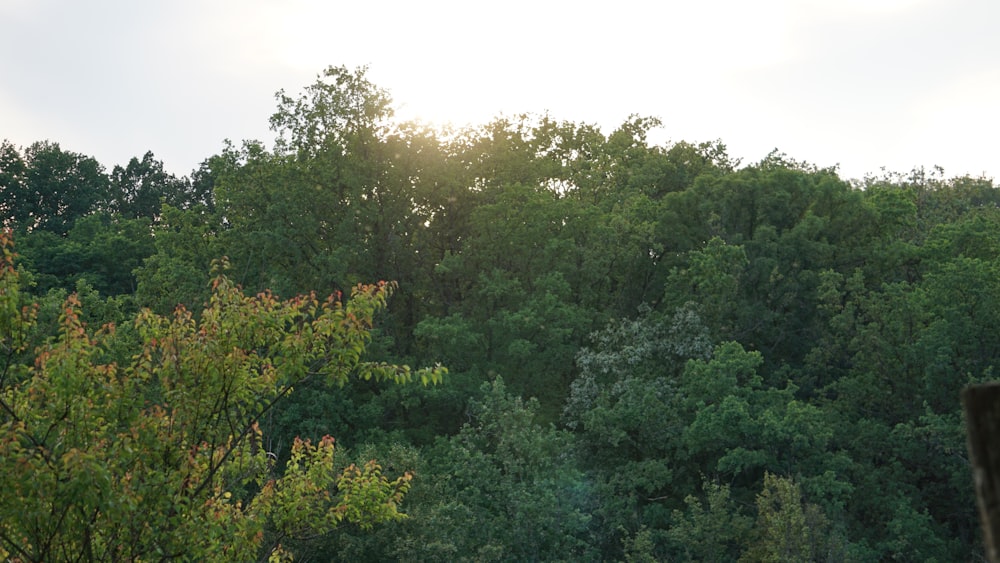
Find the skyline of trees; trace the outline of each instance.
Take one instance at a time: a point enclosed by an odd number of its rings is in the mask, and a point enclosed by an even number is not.
[[[647,136],[658,121],[634,116],[608,135],[591,126],[538,116],[505,117],[449,133],[393,119],[389,94],[368,81],[362,69],[330,68],[298,96],[279,92],[273,148],[251,140],[208,157],[190,179],[173,177],[150,153],[106,174],[94,160],[43,142],[30,152],[0,145],[0,193],[17,245],[23,299],[37,302],[37,323],[14,363],[30,367],[35,349],[56,337],[65,300],[80,302],[80,325],[89,335],[109,321],[118,327],[101,356],[124,367],[142,347],[135,319],[172,316],[179,303],[197,321],[213,311],[212,263],[225,255],[227,284],[279,301],[299,295],[348,293],[360,283],[393,282],[394,294],[374,316],[365,358],[374,365],[448,366],[442,385],[380,387],[361,377],[334,388],[307,380],[260,424],[284,464],[296,439],[334,436],[346,465],[377,458],[387,472],[413,472],[399,522],[369,529],[344,525],[288,548],[319,560],[922,560],[983,560],[957,392],[966,384],[995,378],[1000,341],[1000,190],[985,178],[946,178],[938,168],[846,181],[836,173],[775,152],[749,165],[729,157],[723,142],[651,144]],[[236,345],[248,354],[259,345]]]

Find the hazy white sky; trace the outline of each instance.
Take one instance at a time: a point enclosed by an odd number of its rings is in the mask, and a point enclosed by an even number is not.
[[[553,118],[599,124],[607,134],[631,114],[660,117],[665,125],[654,137],[658,142],[722,140],[744,163],[760,160],[774,148],[822,167],[837,165],[848,179],[886,169],[903,172],[918,166],[943,165],[946,175],[981,174],[1000,179],[1000,32],[1000,1],[987,0],[718,0],[582,2],[509,0],[502,3],[460,1],[182,0],[0,0],[0,137],[22,146],[47,138],[70,150],[94,156],[108,168],[151,150],[174,174],[185,175],[221,148],[223,139],[272,141],[268,123],[277,89],[298,92],[328,65],[369,66],[369,79],[392,93],[400,118],[482,124],[499,114],[548,112]]]

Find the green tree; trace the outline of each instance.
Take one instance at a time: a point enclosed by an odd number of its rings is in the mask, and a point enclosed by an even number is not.
[[[14,228],[15,212],[21,207],[26,206],[27,192],[27,173],[28,165],[18,148],[5,139],[0,145],[0,213],[3,217],[3,222],[0,227]]]
[[[763,489],[757,497],[757,519],[754,530],[755,539],[740,561],[785,563],[786,562],[807,563],[819,561],[846,561],[846,555],[831,527],[830,522],[818,506],[804,501],[799,485],[791,479],[765,473]]]
[[[159,216],[161,205],[165,203],[178,208],[186,208],[194,203],[191,185],[187,179],[179,179],[164,170],[162,161],[157,161],[151,151],[146,151],[141,160],[133,156],[125,167],[115,166],[110,173],[112,206],[117,214],[127,218],[137,218],[144,217],[153,219]]]
[[[703,248],[689,253],[687,268],[672,270],[666,284],[666,301],[676,307],[688,302],[697,303],[699,311],[708,327],[712,327],[716,332],[715,337],[732,336],[738,330],[735,318],[740,314],[739,310],[731,305],[740,297],[740,284],[749,262],[745,249],[741,246],[728,244],[719,237],[714,237],[706,243]]]
[[[481,399],[470,401],[467,422],[455,437],[441,437],[422,454],[424,461],[407,501],[411,518],[394,529],[384,529],[369,541],[354,543],[352,552],[339,551],[337,560],[371,559],[429,561],[537,561],[596,560],[596,554],[590,541],[590,486],[572,454],[572,436],[538,420],[538,402],[510,395],[501,379],[482,384]]]
[[[636,318],[609,322],[607,327],[591,335],[591,345],[579,352],[576,360],[580,373],[572,383],[564,412],[564,423],[576,433],[582,464],[590,473],[596,499],[594,528],[604,559],[619,557],[622,542],[630,536],[632,542],[643,538],[663,544],[662,529],[667,526],[672,510],[683,501],[682,491],[692,491],[700,480],[697,468],[690,470],[683,463],[687,455],[681,437],[687,422],[678,385],[678,377],[688,359],[709,357],[712,347],[707,331],[696,312],[690,308],[681,308],[667,318],[646,306]],[[640,534],[645,527],[649,534]]]
[[[753,522],[751,518],[742,513],[731,497],[729,485],[710,482],[706,480],[702,486],[705,502],[692,494],[683,499],[686,506],[685,511],[677,510],[673,512],[672,523],[667,534],[673,552],[685,561],[715,561],[736,560],[749,539],[749,535]]]
[[[104,296],[131,294],[136,291],[137,283],[134,272],[154,250],[154,238],[149,218],[129,219],[101,212],[88,215],[77,220],[65,236],[60,236],[50,231],[36,230],[20,234],[18,245],[23,265],[34,273],[35,292],[42,293],[56,287],[72,290],[79,280],[85,280]]]
[[[212,161],[216,204],[228,223],[222,240],[236,268],[238,282],[256,290],[267,287],[285,296],[311,287],[348,288],[361,279],[395,279],[410,288],[419,257],[413,242],[419,230],[429,222],[432,211],[413,185],[422,182],[424,159],[412,155],[418,145],[433,151],[433,142],[417,129],[394,126],[389,95],[365,78],[365,70],[330,67],[297,97],[279,91],[277,109],[270,122],[278,137],[273,152],[254,142],[246,142],[239,150],[229,146],[221,157]],[[407,311],[416,306],[405,289],[399,297]]]
[[[134,271],[137,285],[135,296],[138,304],[162,314],[168,314],[179,304],[190,310],[196,310],[207,301],[209,294],[209,285],[203,281],[209,277],[212,260],[226,253],[218,238],[218,232],[222,227],[220,218],[200,205],[185,211],[166,205],[159,220],[153,229],[154,252],[143,261]]]
[[[109,201],[109,181],[102,166],[93,158],[61,149],[57,143],[47,142],[36,142],[24,150],[22,167],[15,156],[16,150],[6,143],[3,149],[3,178],[0,187],[14,225],[23,230],[46,230],[65,236],[77,219],[95,211],[107,209]]]
[[[409,474],[390,480],[374,462],[333,472],[333,438],[326,437],[316,443],[296,439],[285,468],[276,467],[261,430],[260,420],[298,384],[317,377],[341,386],[351,377],[404,382],[416,377],[426,383],[440,380],[442,368],[411,372],[408,367],[362,361],[361,356],[370,337],[373,314],[384,305],[393,285],[358,286],[346,304],[335,297],[322,301],[311,295],[282,302],[266,293],[247,298],[222,275],[215,280],[210,301],[198,319],[181,307],[169,319],[145,310],[135,321],[142,347],[125,366],[103,361],[116,335],[112,324],[92,333],[81,321],[78,298],[70,295],[63,308],[58,336],[37,351],[32,365],[7,364],[0,380],[0,461],[7,485],[0,494],[0,548],[5,556],[27,561],[173,558],[244,561],[281,552],[284,539],[316,534],[347,520],[363,527],[403,517],[397,507],[409,485]],[[19,308],[21,298],[7,234],[0,238],[3,255],[0,264],[0,346],[11,352],[22,351],[33,317],[31,308]]]

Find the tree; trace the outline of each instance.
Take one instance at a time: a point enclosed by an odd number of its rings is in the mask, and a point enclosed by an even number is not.
[[[739,313],[733,305],[738,299],[741,279],[749,262],[745,249],[741,246],[728,244],[719,237],[714,237],[705,244],[703,248],[689,252],[688,268],[672,270],[667,281],[665,300],[677,306],[689,302],[699,303],[699,312],[705,320],[706,325],[713,328],[723,335],[730,337],[735,330],[733,318]]]
[[[96,213],[78,219],[64,237],[49,231],[37,230],[22,234],[18,239],[18,248],[24,264],[35,276],[34,293],[39,294],[56,287],[72,289],[78,280],[85,279],[101,293],[108,296],[134,293],[136,289],[135,270],[153,253],[155,240],[151,231],[149,219],[128,219],[104,213]]]
[[[656,535],[670,516],[670,503],[678,502],[698,483],[677,478],[677,472],[695,474],[699,470],[685,471],[683,463],[687,457],[681,439],[688,421],[684,417],[683,396],[678,390],[678,378],[688,358],[707,358],[711,355],[712,344],[699,316],[690,308],[679,309],[670,317],[660,315],[645,306],[637,318],[614,321],[591,336],[592,345],[579,351],[576,361],[581,373],[572,383],[564,412],[564,422],[577,433],[582,463],[589,470],[597,503],[593,516],[601,523],[593,528],[600,541],[605,559],[621,556],[619,551],[630,533],[636,535],[627,542],[663,540]]]
[[[737,559],[741,547],[746,543],[752,524],[752,519],[740,513],[739,508],[731,498],[729,485],[716,483],[705,480],[702,486],[706,502],[704,503],[696,496],[690,495],[684,499],[686,511],[674,510],[673,515],[673,523],[666,535],[676,552],[683,555],[682,559],[690,561],[721,561]]]
[[[234,263],[247,274],[239,280],[255,290],[266,287],[288,295],[305,287],[349,287],[359,279],[402,279],[413,271],[411,240],[418,228],[430,219],[413,195],[416,178],[421,175],[403,156],[410,152],[408,132],[393,129],[389,95],[366,79],[364,69],[330,68],[295,98],[279,91],[277,109],[270,122],[278,137],[273,153],[250,141],[237,151],[231,147],[212,165],[227,164],[215,176],[215,201],[229,224],[224,237]]]
[[[364,527],[404,517],[397,508],[409,486],[409,473],[390,480],[375,462],[334,471],[334,439],[328,436],[316,442],[295,440],[284,468],[274,463],[282,452],[268,451],[260,423],[299,383],[320,378],[341,386],[351,377],[404,382],[417,378],[426,383],[439,381],[444,368],[419,370],[361,360],[376,311],[383,308],[394,284],[358,285],[346,303],[334,295],[323,301],[310,294],[281,302],[267,292],[248,298],[222,274],[215,279],[210,300],[198,319],[181,306],[169,319],[144,310],[135,321],[142,346],[126,366],[107,362],[106,352],[115,342],[115,326],[107,325],[94,333],[82,323],[78,298],[73,294],[64,303],[59,334],[38,350],[32,363],[7,360],[0,375],[0,467],[6,483],[0,494],[0,555],[25,561],[178,558],[187,560],[240,561],[280,554],[283,540],[321,533],[345,521]],[[8,232],[0,236],[0,348],[8,359],[23,353],[33,322],[33,308],[22,305]]]
[[[828,520],[819,507],[804,501],[799,485],[791,479],[765,473],[764,488],[757,497],[758,514],[755,529],[755,539],[740,561],[771,562],[790,562],[843,561],[847,558]]]
[[[0,217],[3,217],[3,222],[0,227],[13,227],[14,217],[15,212],[26,197],[27,192],[26,187],[27,164],[17,147],[5,139],[0,145]]]
[[[152,152],[148,150],[140,160],[133,157],[125,167],[115,166],[111,173],[111,194],[115,211],[126,218],[139,218],[144,217],[155,219],[159,214],[162,203],[167,203],[175,207],[184,208],[200,202],[187,179],[179,179],[164,170],[162,161],[156,160]]]
[[[393,529],[384,529],[352,553],[338,553],[338,560],[491,561],[516,561],[597,560],[589,527],[592,492],[572,453],[572,435],[538,421],[538,402],[509,395],[501,377],[482,385],[482,399],[469,401],[468,421],[456,436],[439,438],[427,451],[420,484],[412,489],[411,519]]]
[[[102,166],[93,158],[61,149],[57,143],[37,142],[25,149],[23,159],[26,168],[22,168],[14,156],[15,151],[8,145],[4,144],[2,166],[6,171],[0,191],[7,202],[14,225],[24,230],[38,229],[51,231],[60,235],[66,234],[77,219],[92,212],[106,208],[108,204],[109,181]]]
[[[144,260],[141,266],[134,270],[137,284],[135,295],[138,303],[159,313],[167,314],[179,304],[191,309],[207,301],[209,287],[204,281],[209,275],[212,261],[215,257],[225,254],[218,241],[217,233],[221,228],[221,219],[201,206],[187,210],[180,210],[166,205],[153,232],[155,252]]]

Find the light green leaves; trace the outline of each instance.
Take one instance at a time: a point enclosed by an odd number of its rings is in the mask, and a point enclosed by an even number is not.
[[[398,508],[412,476],[389,479],[375,462],[336,471],[332,437],[315,444],[296,439],[287,465],[282,472],[258,424],[295,385],[317,377],[338,385],[353,376],[406,383],[416,377],[426,384],[439,382],[447,370],[439,366],[412,372],[409,367],[362,361],[377,312],[383,308],[395,284],[358,285],[346,303],[337,295],[321,301],[313,294],[282,301],[267,292],[248,297],[224,275],[213,281],[210,301],[198,317],[180,306],[169,318],[144,310],[135,321],[141,346],[127,364],[103,363],[104,350],[115,339],[113,325],[93,334],[81,319],[79,299],[73,294],[64,303],[58,336],[37,351],[33,366],[8,365],[0,382],[0,472],[8,479],[0,497],[0,551],[30,560],[64,559],[71,552],[93,560],[179,557],[192,560],[245,561],[267,553],[283,554],[282,541],[325,532],[345,520],[366,528],[403,517]],[[9,238],[0,236],[0,342],[9,359],[22,350],[34,309],[21,305],[16,271],[12,268]]]

